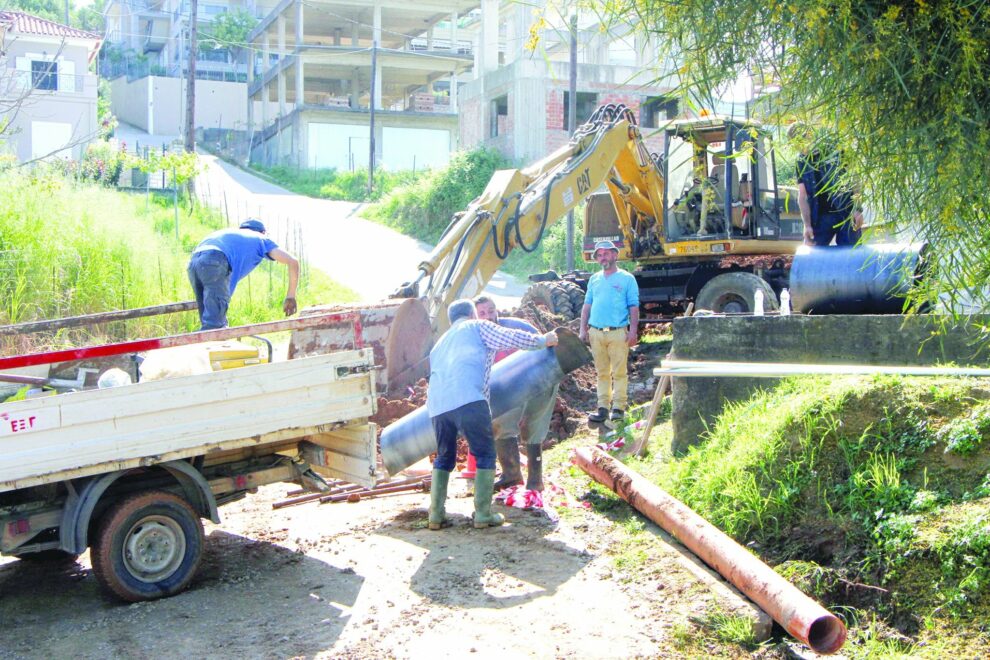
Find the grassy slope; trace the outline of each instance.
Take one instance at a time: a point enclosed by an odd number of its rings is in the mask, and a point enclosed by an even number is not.
[[[77,185],[59,178],[8,172],[0,178],[0,323],[12,323],[129,308],[192,299],[192,292],[185,272],[190,251],[204,235],[224,225],[220,215],[208,209],[180,207],[178,242],[175,236],[175,213],[165,202],[147,202],[143,196],[120,193],[95,185]],[[233,299],[229,316],[232,325],[281,318],[280,304],[286,287],[286,268],[266,262],[241,284]],[[61,346],[74,342],[165,334],[191,330],[198,326],[194,313],[150,318],[98,327],[100,337],[84,336],[80,331],[66,332],[45,341]],[[355,293],[306,268],[298,296],[300,305],[356,300]],[[24,350],[27,346],[17,345],[6,350]]]
[[[730,408],[718,421],[706,442],[682,457],[674,458],[659,449],[670,446],[669,424],[654,432],[654,454],[628,462],[757,553],[793,581],[845,618],[850,625],[850,639],[844,652],[856,657],[875,657],[902,653],[931,658],[955,654],[976,658],[990,654],[990,488],[990,385],[977,381],[883,378],[868,379],[794,380]],[[625,508],[608,490],[592,485],[596,509]],[[549,463],[562,463],[568,446],[553,451]],[[572,473],[576,489],[588,481],[582,475]],[[699,632],[717,636],[719,629]]]

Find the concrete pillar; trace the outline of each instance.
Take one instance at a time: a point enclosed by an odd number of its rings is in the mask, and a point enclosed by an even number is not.
[[[254,128],[254,121],[253,96],[249,91],[247,101],[247,131],[249,143],[249,161],[250,159],[250,142]],[[254,49],[249,49],[246,54],[247,62],[247,87],[250,91],[254,81],[255,55]]]
[[[475,80],[483,76],[482,67],[482,58],[480,44],[481,39],[479,34],[475,34],[472,39],[473,71],[473,76]]]
[[[279,118],[283,117],[287,114],[286,103],[286,80],[284,67],[286,55],[286,23],[284,12],[279,14],[276,20],[277,30],[278,64],[277,81],[277,91],[279,111]]]
[[[276,21],[277,31],[278,56],[280,60],[284,58],[286,53],[286,25],[285,14],[283,13],[278,16]]]
[[[359,45],[359,39],[360,33],[359,28],[359,24],[355,22],[351,24],[351,45],[355,47]]]
[[[480,36],[481,62],[481,69],[486,73],[498,69],[498,63],[499,0],[482,0],[481,7],[482,11]]]
[[[262,72],[262,83],[260,91],[260,95],[262,104],[261,109],[262,119],[261,128],[263,132],[268,126],[268,92],[267,85],[264,81],[265,76],[270,68],[270,53],[271,47],[270,38],[266,31],[263,39],[262,52],[263,61]]]
[[[458,109],[458,93],[457,74],[455,70],[451,75],[450,84],[450,108],[452,113],[457,113]]]
[[[350,107],[355,108],[359,108],[360,82],[360,77],[358,71],[355,70],[351,78],[349,85],[349,89]]]
[[[434,51],[434,26],[432,25],[428,28],[427,35],[427,51]]]
[[[341,44],[342,28],[334,28],[333,39],[333,46],[340,46]]]
[[[373,42],[381,46],[382,36],[382,9],[380,5],[375,5],[373,11]]]
[[[296,58],[295,63],[295,70],[296,90],[295,97],[297,109],[302,107],[305,103],[305,89],[304,66],[302,46],[304,42],[304,6],[302,0],[297,0],[295,7],[295,41],[296,45],[295,54]],[[335,31],[335,39],[339,46],[339,29]],[[299,125],[299,119],[297,118],[296,124]]]
[[[457,33],[458,13],[455,11],[451,13],[450,20],[451,24],[450,29],[450,46],[451,52],[457,53]]]

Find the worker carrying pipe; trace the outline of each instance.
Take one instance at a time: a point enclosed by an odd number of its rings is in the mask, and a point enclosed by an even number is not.
[[[495,485],[495,492],[523,484],[519,447],[520,436],[525,440],[527,460],[527,477],[524,490],[542,492],[544,487],[542,476],[542,443],[547,434],[558,394],[559,382],[554,382],[535,396],[528,399],[519,407],[514,408],[492,420],[497,460],[502,473]],[[475,301],[478,317],[496,323],[500,326],[538,334],[538,329],[523,319],[511,317],[501,317],[493,300],[486,296],[479,296]],[[494,359],[496,363],[512,354],[513,350],[499,351]]]
[[[474,511],[473,522],[475,529],[502,525],[505,517],[491,511],[495,472],[495,453],[491,410],[489,406],[489,383],[492,364],[497,351],[509,349],[536,349],[552,347],[558,343],[557,335],[552,331],[542,335],[502,327],[489,321],[478,319],[474,301],[462,299],[450,304],[448,318],[451,325],[430,352],[431,371],[427,402],[427,409],[437,442],[437,454],[433,468],[428,524],[431,530],[438,530],[450,524],[445,515],[445,503],[450,476],[455,466],[458,434],[464,435],[478,467],[475,479]]]

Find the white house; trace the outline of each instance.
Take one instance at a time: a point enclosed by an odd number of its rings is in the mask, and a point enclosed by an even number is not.
[[[57,156],[80,158],[85,146],[97,136],[97,76],[87,70],[100,48],[101,36],[17,11],[0,11],[0,142],[5,142],[20,161]]]

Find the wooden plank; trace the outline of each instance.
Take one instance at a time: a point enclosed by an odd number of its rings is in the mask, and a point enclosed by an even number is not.
[[[375,405],[371,371],[337,378],[336,370],[339,366],[370,368],[370,351],[355,351],[108,389],[81,392],[0,405],[0,491],[106,471],[252,446],[284,442],[331,430],[334,423],[347,423],[373,414]]]
[[[72,327],[82,327],[123,320],[197,310],[197,304],[194,300],[175,303],[77,316],[58,319],[23,323],[0,326],[0,336],[13,335],[55,330]]]
[[[297,471],[292,465],[281,465],[275,467],[246,473],[240,477],[223,477],[211,480],[209,483],[211,490],[215,495],[240,490],[255,488],[272,483],[294,481],[297,475]]]

